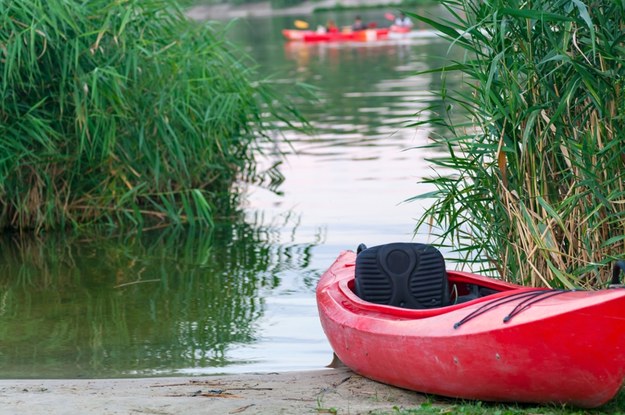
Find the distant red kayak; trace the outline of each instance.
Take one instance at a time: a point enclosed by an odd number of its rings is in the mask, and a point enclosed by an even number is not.
[[[342,362],[357,373],[377,381],[420,392],[466,399],[537,403],[564,403],[582,407],[597,407],[611,400],[622,386],[625,376],[625,289],[618,288],[595,291],[532,289],[465,272],[443,271],[444,281],[439,283],[437,278],[427,279],[439,272],[434,261],[426,260],[408,244],[391,244],[380,248],[361,260],[351,251],[343,252],[321,277],[317,287],[317,300],[321,324],[334,351]],[[393,298],[435,306],[422,309],[409,309],[383,303]],[[415,296],[403,297],[397,288],[405,283]],[[441,287],[450,305],[437,306]],[[357,276],[356,263],[359,259],[363,272]],[[370,297],[371,301],[362,300],[356,292]]]
[[[282,30],[282,34],[287,40],[294,41],[317,42],[329,42],[352,41],[371,41],[388,39],[390,33],[406,33],[410,32],[410,28],[402,28],[393,26],[390,28],[376,28],[357,31],[325,32],[323,33],[310,30],[286,29]]]

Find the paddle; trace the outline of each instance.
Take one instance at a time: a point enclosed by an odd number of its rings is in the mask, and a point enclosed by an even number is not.
[[[307,29],[309,26],[310,25],[306,22],[302,20],[295,20],[294,22],[294,26],[298,29]]]
[[[395,19],[395,17],[392,13],[388,12],[384,14],[384,16],[387,20],[392,21],[396,20]]]

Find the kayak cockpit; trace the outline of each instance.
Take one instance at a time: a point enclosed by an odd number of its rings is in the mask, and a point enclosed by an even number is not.
[[[360,310],[369,312],[376,311],[390,314],[395,317],[422,318],[443,314],[472,303],[508,295],[513,290],[526,291],[528,288],[494,279],[464,272],[446,270],[444,258],[438,250],[430,245],[415,243],[393,243],[369,248],[363,245],[359,247],[355,262],[354,278],[339,282],[341,292],[350,300],[352,311]]]
[[[535,288],[517,288],[511,284],[503,283],[499,285],[498,283],[481,285],[482,281],[468,282],[464,273],[450,273],[450,290],[458,292],[462,296],[478,291],[484,295],[436,308],[420,309],[411,309],[390,305],[373,303],[362,299],[355,293],[355,279],[338,280],[338,289],[333,292],[340,297],[334,299],[340,302],[343,308],[357,314],[377,314],[382,317],[394,319],[417,319],[433,317],[464,308],[472,304],[479,304],[506,297],[515,292],[537,291]],[[457,274],[461,274],[458,280],[454,278]],[[450,293],[452,300],[454,293]]]

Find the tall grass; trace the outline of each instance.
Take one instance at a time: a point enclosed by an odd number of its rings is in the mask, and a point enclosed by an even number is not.
[[[454,245],[467,262],[487,261],[491,270],[506,279],[530,285],[600,287],[608,278],[610,261],[625,254],[625,117],[625,3],[616,1],[548,0],[516,1],[442,0],[449,17],[437,20],[422,16],[413,16],[431,25],[464,51],[464,57],[441,70],[460,72],[464,81],[463,89],[439,91],[450,111],[436,121],[447,128],[448,135],[432,138],[447,150],[445,156],[432,160],[441,175],[424,181],[436,186],[433,205],[419,221],[419,226],[429,224],[443,230],[438,234],[445,242]],[[461,123],[457,121],[460,114],[466,115]]]
[[[251,148],[270,128],[268,120],[278,118],[288,122],[301,122],[296,111],[276,96],[268,84],[257,79],[250,62],[225,40],[223,34],[207,26],[192,24],[171,0],[26,0],[0,1],[0,176],[0,228],[38,231],[90,224],[143,227],[157,223],[212,225],[218,195],[228,191],[237,174],[254,166]]]

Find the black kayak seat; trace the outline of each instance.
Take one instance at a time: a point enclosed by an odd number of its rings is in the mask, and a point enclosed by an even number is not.
[[[364,300],[374,303],[413,309],[426,309],[447,306],[450,302],[448,282],[444,258],[438,249],[428,244],[414,243],[402,243],[398,242],[368,248],[361,244],[358,248],[355,267],[355,293]]]

